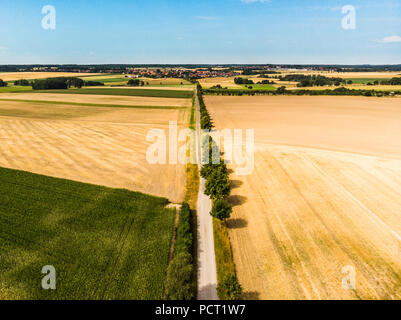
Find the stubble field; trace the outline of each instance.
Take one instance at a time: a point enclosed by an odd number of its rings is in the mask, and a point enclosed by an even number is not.
[[[256,145],[255,168],[252,174],[244,177],[232,175],[234,189],[231,200],[235,206],[232,218],[227,222],[239,279],[245,290],[245,298],[274,299],[400,299],[401,271],[401,169],[401,108],[399,99],[388,99],[353,97],[225,97],[206,96],[206,103],[218,129],[231,128],[254,128]],[[343,289],[342,279],[350,273],[342,273],[343,267],[355,267],[356,275],[356,290]]]
[[[0,94],[0,166],[15,169],[23,170],[45,175],[101,185],[132,190],[165,197],[175,203],[183,200],[185,185],[185,165],[150,165],[146,159],[146,151],[152,143],[145,138],[150,129],[162,129],[168,134],[168,121],[177,121],[179,129],[188,124],[190,99],[172,99],[147,97],[101,96],[96,95],[48,94],[35,93],[30,95],[16,94],[10,100],[1,100],[11,98],[6,94]],[[167,104],[173,107],[163,107]],[[136,108],[139,103],[142,107]]]
[[[132,96],[100,94],[77,94],[55,93],[41,93],[32,92],[28,93],[8,93],[0,94],[0,101],[6,100],[15,101],[23,101],[52,102],[56,103],[61,102],[65,103],[110,105],[133,106],[156,106],[185,107],[190,107],[191,103],[191,100],[182,98],[172,98],[154,97]],[[129,94],[129,90],[126,90]]]

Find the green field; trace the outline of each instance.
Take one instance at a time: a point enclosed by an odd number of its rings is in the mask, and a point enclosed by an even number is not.
[[[255,90],[275,91],[276,89],[277,88],[272,85],[258,84],[253,84],[249,85],[242,85],[244,89]],[[252,89],[249,89],[249,87],[252,87]]]
[[[126,82],[130,79],[126,78],[106,78],[104,79],[99,79],[95,80],[97,81],[105,83],[122,82]]]
[[[192,98],[193,94],[193,91],[175,90],[168,90],[146,89],[128,89],[106,88],[83,88],[81,89],[76,89],[54,90],[38,90],[32,92],[39,93],[51,93],[74,94],[82,94],[105,95],[133,96],[151,97],[170,98]]]
[[[4,93],[21,92],[32,91],[32,87],[30,86],[9,86],[5,87],[0,87],[0,93]]]
[[[155,197],[120,189],[114,189],[37,175],[31,173],[0,168],[0,300],[13,299],[162,299],[175,214],[175,209],[166,209],[167,199]],[[44,265],[51,265],[56,268],[57,290],[43,290],[40,282],[44,276],[41,272]]]
[[[383,80],[388,80],[390,79],[373,78],[350,78],[348,79],[344,79],[347,81],[351,80],[353,83],[354,84],[367,84],[369,82],[373,84],[375,80],[376,81],[379,81],[379,83]]]
[[[123,77],[119,78],[95,78],[93,79],[83,78],[83,80],[88,81],[94,81],[106,83],[117,83],[126,82],[130,79]]]

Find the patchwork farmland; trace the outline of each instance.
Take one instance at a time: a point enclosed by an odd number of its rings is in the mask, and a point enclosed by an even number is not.
[[[399,98],[387,99],[352,97],[228,97],[205,96],[206,104],[218,129],[254,128],[256,148],[254,172],[249,176],[231,176],[235,183],[231,198],[234,208],[233,216],[227,222],[239,279],[245,290],[244,298],[275,299],[400,299],[401,271],[401,225],[399,217],[401,210],[400,192],[401,188],[401,144],[398,138],[401,134],[401,112]],[[354,267],[356,272],[356,290],[346,290],[342,287],[343,267]]]
[[[172,166],[168,165],[152,166],[146,160],[146,151],[151,142],[146,142],[146,135],[149,130],[155,128],[168,130],[169,121],[177,121],[179,126],[186,126],[189,120],[189,107],[192,101],[188,99],[178,99],[137,97],[60,94],[36,94],[26,94],[0,95],[1,123],[2,129],[0,133],[1,145],[0,166],[52,176],[113,187],[120,187],[165,197],[174,202],[179,202],[183,197],[184,191],[185,169],[182,165]],[[80,100],[94,105],[92,106],[78,105]],[[175,186],[171,188],[171,181],[176,181]],[[143,108],[135,108],[136,105],[146,106]],[[167,104],[169,108],[162,108]]]
[[[120,92],[109,89],[92,89],[80,94],[74,89],[53,93],[28,92],[0,94],[0,178],[2,186],[0,216],[0,299],[162,299],[173,231],[175,209],[165,209],[168,202],[179,203],[185,199],[185,165],[150,165],[146,159],[146,151],[152,142],[145,140],[150,129],[168,130],[169,121],[176,121],[179,129],[189,126],[193,92],[183,91],[142,90],[124,88]],[[48,292],[40,288],[41,267],[45,265],[54,265],[58,273],[58,292]]]

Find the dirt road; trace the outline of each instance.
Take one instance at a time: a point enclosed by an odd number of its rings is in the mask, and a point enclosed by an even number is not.
[[[205,181],[202,177],[200,180],[200,187],[198,195],[197,215],[198,245],[198,300],[218,300],[216,288],[217,286],[217,278],[214,246],[213,225],[212,217],[210,216],[211,206],[212,206],[210,198],[204,194],[205,186]],[[196,94],[197,120],[197,158],[199,166],[201,166],[201,136],[199,102]]]

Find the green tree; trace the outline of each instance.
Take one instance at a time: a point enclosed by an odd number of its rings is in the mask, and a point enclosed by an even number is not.
[[[223,280],[219,283],[217,287],[217,291],[219,296],[222,300],[239,300],[243,290],[241,285],[239,283],[236,276],[231,274],[226,274],[228,275],[225,275]]]
[[[284,86],[282,86],[278,88],[276,92],[278,93],[276,94],[284,94],[286,91],[286,87]]]
[[[14,83],[15,86],[28,86],[30,85],[29,81],[25,79],[20,79],[22,80],[16,80]]]
[[[213,200],[215,200],[223,198],[229,195],[231,190],[230,182],[228,178],[228,175],[220,171],[215,171],[210,174],[210,175],[205,185],[205,194],[209,196]]]
[[[209,116],[208,115],[204,115],[202,116],[201,117],[201,125],[202,129],[211,130],[213,128],[213,124]]]
[[[130,79],[127,83],[128,86],[139,86],[140,84],[140,80],[138,79]]]
[[[228,170],[226,165],[223,160],[218,164],[214,164],[210,162],[204,165],[203,166],[200,172],[201,177],[205,179],[208,179],[213,172],[219,171],[224,174],[227,175],[228,175]]]
[[[214,202],[213,207],[210,213],[213,217],[223,221],[230,218],[232,211],[232,206],[224,199],[219,199]]]
[[[7,82],[6,82],[1,79],[0,80],[0,87],[6,87],[8,85]]]

